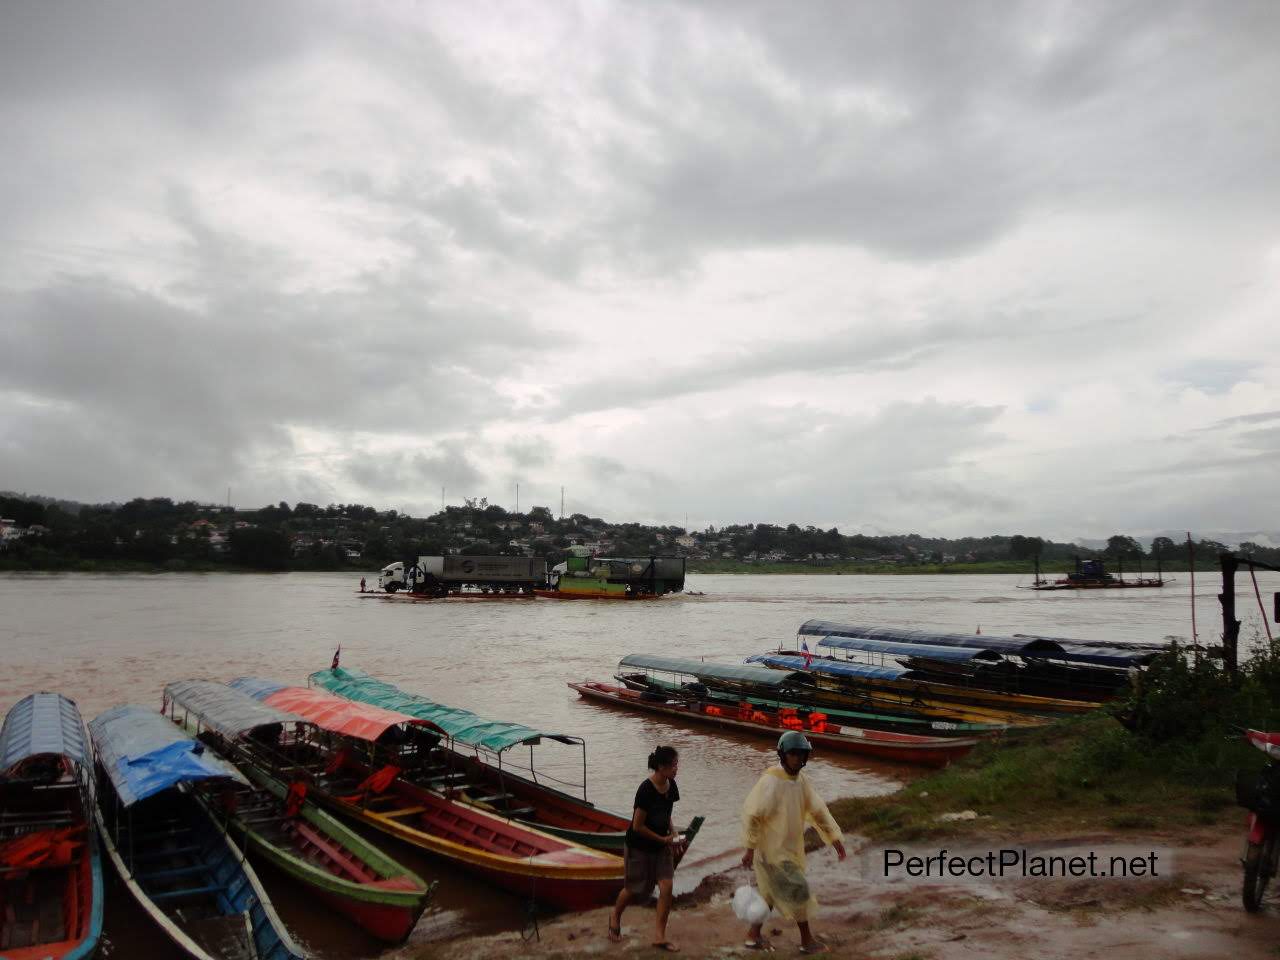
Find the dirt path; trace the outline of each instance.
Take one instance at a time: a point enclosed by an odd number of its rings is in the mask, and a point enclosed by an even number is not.
[[[1280,953],[1280,902],[1273,901],[1261,915],[1246,915],[1239,902],[1241,825],[1178,838],[1118,836],[966,840],[964,847],[1000,848],[1034,843],[1084,852],[1118,847],[1160,848],[1165,862],[1172,861],[1172,874],[1155,880],[1041,880],[906,882],[863,878],[866,844],[840,864],[830,850],[810,854],[809,876],[824,908],[813,928],[832,945],[830,956],[890,960],[1072,960],[1138,958],[1145,960],[1186,960],[1190,958],[1275,959]],[[558,918],[542,923],[539,941],[526,943],[516,933],[408,948],[395,956],[404,960],[432,957],[486,960],[516,956],[545,957],[618,954],[627,957],[651,957],[652,909],[630,909],[624,917],[625,942],[614,946],[606,939],[607,909]],[[668,932],[686,957],[755,956],[742,946],[744,927],[733,915],[728,900],[734,888],[747,880],[740,867],[710,877],[694,892],[678,899]],[[773,937],[777,955],[798,955],[796,928],[773,919],[765,928]]]

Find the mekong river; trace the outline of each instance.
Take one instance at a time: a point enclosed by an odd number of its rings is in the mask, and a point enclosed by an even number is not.
[[[1154,641],[1191,634],[1189,577],[1182,572],[1164,589],[1042,594],[1018,589],[1029,576],[690,576],[687,589],[706,593],[640,604],[547,601],[387,603],[363,599],[354,592],[359,578],[354,574],[210,575],[0,575],[0,711],[38,689],[61,692],[77,700],[86,721],[112,705],[130,701],[159,708],[163,685],[175,679],[261,676],[304,685],[309,672],[327,667],[339,643],[343,662],[441,702],[587,740],[589,798],[604,806],[626,812],[653,747],[668,742],[681,752],[679,820],[702,813],[708,822],[677,875],[677,893],[735,860],[739,803],[773,755],[768,742],[583,703],[565,684],[567,680],[610,679],[619,657],[635,651],[733,661],[782,644],[792,645],[799,624],[810,618],[995,634],[1034,633],[1102,640]],[[370,835],[411,869],[440,883],[436,901],[410,942],[424,942],[465,932],[522,927],[526,905],[398,842]],[[380,946],[264,868],[260,872],[287,925],[320,958],[376,957]],[[809,770],[827,799],[892,791],[911,770],[845,756],[817,755]],[[107,903],[105,956],[168,958],[167,944],[114,882]],[[1197,574],[1197,608],[1200,639],[1216,642],[1221,629],[1217,575]],[[580,757],[573,749],[550,743],[537,748],[539,772],[580,778]],[[1263,631],[1247,573],[1236,581],[1242,640]],[[1268,609],[1280,575],[1258,576]]]

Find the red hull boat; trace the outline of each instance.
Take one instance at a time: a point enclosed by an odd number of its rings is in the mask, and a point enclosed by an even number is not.
[[[968,753],[978,742],[976,738],[931,737],[825,724],[825,731],[804,728],[804,735],[817,746],[889,761],[943,767]],[[596,682],[568,683],[582,697],[623,707],[775,737],[786,728],[778,714],[756,708],[746,715],[721,706],[694,701],[665,699],[658,695],[631,690],[625,687]]]

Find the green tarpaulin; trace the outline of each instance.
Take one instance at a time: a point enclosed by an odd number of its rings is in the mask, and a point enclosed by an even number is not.
[[[403,691],[391,684],[355,670],[340,667],[314,673],[309,678],[310,684],[351,700],[393,710],[433,724],[444,731],[457,743],[499,752],[519,744],[535,744],[543,737],[565,743],[579,744],[579,738],[547,733],[518,724],[484,719],[468,711],[436,703],[424,697]]]

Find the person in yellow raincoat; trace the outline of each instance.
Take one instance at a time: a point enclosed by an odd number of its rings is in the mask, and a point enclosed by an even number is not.
[[[798,924],[802,953],[820,953],[826,950],[825,945],[814,937],[810,929],[810,920],[818,907],[805,875],[804,832],[811,824],[825,843],[834,847],[840,861],[847,856],[841,838],[842,832],[814,787],[803,772],[812,751],[809,741],[799,730],[791,730],[782,735],[776,746],[781,766],[765,771],[748,796],[742,812],[744,852],[743,866],[753,867],[759,892],[769,906]],[[762,924],[754,924],[749,929],[746,946],[753,949],[766,949],[770,946],[762,934]]]

